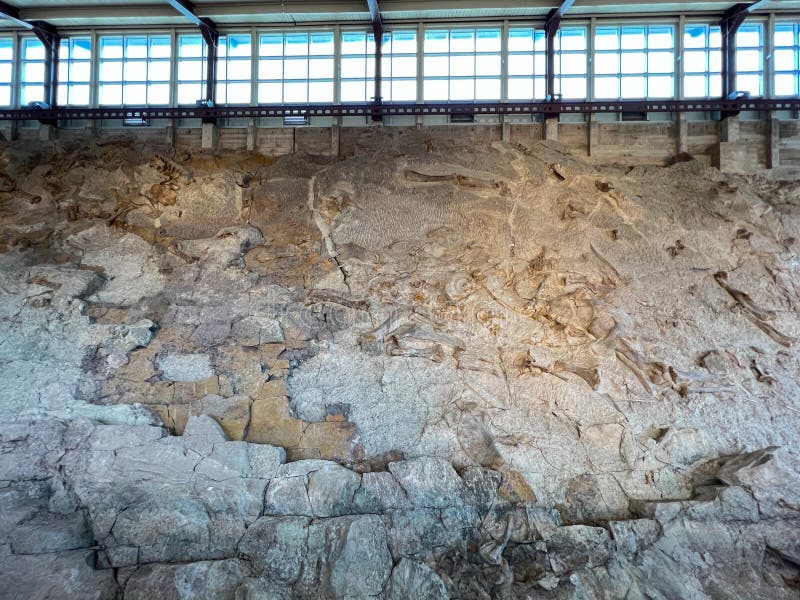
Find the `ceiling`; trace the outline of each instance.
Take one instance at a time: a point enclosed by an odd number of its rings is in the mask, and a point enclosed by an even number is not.
[[[9,0],[9,4],[18,8],[22,19],[47,21],[58,28],[103,27],[117,27],[189,25],[188,20],[181,16],[164,0]],[[197,16],[207,17],[224,26],[245,25],[346,22],[367,23],[370,18],[366,1],[308,0],[194,0]],[[380,0],[380,10],[384,22],[438,19],[443,20],[520,18],[541,18],[561,3],[556,0]],[[595,0],[576,0],[565,18],[585,18],[591,16],[617,16],[699,14],[720,14],[736,3],[729,0],[708,0],[704,2],[677,0],[666,2]],[[793,12],[800,15],[800,0],[772,0],[760,8],[761,12]],[[0,28],[13,28],[12,22],[0,19]]]

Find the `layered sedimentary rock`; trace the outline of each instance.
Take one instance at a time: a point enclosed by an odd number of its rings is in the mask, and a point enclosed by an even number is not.
[[[418,132],[385,130],[380,139],[364,139],[343,159],[194,154],[116,140],[88,140],[80,146],[15,143],[3,147],[0,201],[0,588],[34,598],[150,598],[797,597],[800,573],[800,360],[798,356],[800,189],[794,182],[726,176],[689,158],[668,167],[597,166],[577,159],[552,142],[532,147],[447,143]]]

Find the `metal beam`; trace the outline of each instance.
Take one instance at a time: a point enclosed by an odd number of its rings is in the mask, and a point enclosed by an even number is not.
[[[751,13],[764,7],[771,0],[760,0],[750,3],[737,3],[730,7],[724,14],[719,23],[721,29],[722,45],[722,72],[723,98],[730,98],[731,94],[736,93],[736,50],[735,37],[740,27]]]
[[[137,118],[150,119],[177,118],[212,119],[225,117],[234,118],[270,118],[292,116],[338,117],[347,116],[371,116],[377,111],[381,116],[396,115],[442,115],[471,113],[475,115],[523,114],[592,114],[661,112],[665,113],[725,111],[757,111],[800,110],[800,98],[785,99],[691,100],[585,102],[584,101],[491,103],[384,103],[378,106],[370,103],[353,105],[349,104],[326,104],[231,107],[121,108],[60,108],[51,110],[18,109],[0,110],[0,120],[29,120],[43,117],[54,120],[83,119],[120,119]]]
[[[10,21],[15,25],[29,30],[33,30],[33,25],[30,23],[20,18],[19,11],[17,8],[6,3],[0,1],[0,17]]]
[[[216,97],[216,67],[218,52],[219,33],[216,24],[210,19],[197,16],[195,12],[195,7],[193,3],[188,0],[166,0],[175,10],[188,19],[199,28],[207,47],[206,70],[206,91],[205,96],[202,100],[209,102],[213,107]]]
[[[550,11],[545,21],[546,47],[546,94],[551,99],[555,97],[555,38],[561,23],[562,18],[572,6],[575,0],[563,0],[559,7]]]
[[[374,78],[374,88],[373,103],[377,108],[382,102],[382,55],[383,27],[378,0],[367,0],[373,31],[375,45],[374,56],[375,61]],[[375,110],[372,116],[373,121],[378,121],[382,120],[382,114]]]

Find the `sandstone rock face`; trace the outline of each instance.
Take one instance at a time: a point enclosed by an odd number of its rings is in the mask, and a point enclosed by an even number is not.
[[[696,161],[635,169],[587,164],[550,142],[527,148],[506,144],[461,144],[399,129],[358,143],[354,154],[340,159],[290,156],[275,160],[254,154],[198,155],[115,139],[40,148],[27,141],[2,144],[0,211],[0,598],[259,598],[796,598],[800,589],[800,356],[800,285],[797,183],[722,175]]]

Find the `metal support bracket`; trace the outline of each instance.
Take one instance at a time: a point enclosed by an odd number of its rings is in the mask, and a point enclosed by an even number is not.
[[[547,15],[544,27],[546,39],[546,96],[548,101],[554,101],[557,97],[555,90],[555,44],[556,36],[560,26],[562,18],[574,3],[574,0],[563,0],[562,4],[557,8],[552,10]]]
[[[719,23],[721,29],[722,47],[722,73],[723,99],[732,99],[736,91],[736,50],[735,37],[740,27],[751,13],[763,7],[770,0],[760,0],[756,2],[735,4],[726,11]],[[722,118],[736,116],[739,111],[722,113]]]

